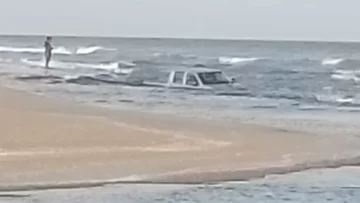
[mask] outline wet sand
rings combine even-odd
[[[128,182],[183,183],[192,183],[234,180],[243,180],[260,177],[270,173],[284,173],[311,168],[326,167],[337,167],[341,165],[357,165],[358,159],[339,160],[359,149],[360,143],[357,138],[307,134],[286,130],[239,123],[235,125],[177,117],[127,111],[117,111],[81,105],[47,98],[1,87],[0,96],[0,191],[99,186],[108,183]]]

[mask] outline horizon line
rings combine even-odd
[[[347,43],[360,43],[360,40],[320,40],[312,39],[314,40],[290,39],[271,39],[249,38],[225,38],[220,37],[216,38],[196,37],[180,37],[172,36],[174,37],[166,36],[168,37],[146,36],[121,36],[105,35],[101,36],[91,35],[86,35],[64,34],[53,34],[55,35],[45,34],[1,34],[0,32],[0,37],[41,37],[50,36],[54,37],[73,38],[112,38],[135,39],[141,39],[170,40],[193,40],[216,41],[243,41],[274,42],[287,42],[310,43]]]

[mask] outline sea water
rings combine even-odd
[[[282,128],[321,134],[357,137],[359,133],[360,89],[360,44],[353,43],[304,42],[248,41],[161,39],[55,37],[53,41],[54,49],[50,70],[43,70],[43,37],[31,36],[1,36],[0,41],[0,84],[41,94],[114,109],[130,109],[161,114],[174,114],[226,122],[254,123]],[[327,169],[277,176],[271,176],[264,179],[240,183],[227,183],[216,185],[122,185],[99,188],[62,191],[53,191],[31,192],[29,197],[0,197],[0,201],[59,202],[224,202],[356,202],[360,201],[359,187],[360,181],[360,170],[356,167],[351,168]],[[235,94],[219,95],[197,91],[164,89],[166,88],[132,87],[106,82],[109,77],[113,80],[122,80],[135,72],[144,72],[147,79],[163,81],[167,79],[165,72],[181,68],[195,68],[200,66],[210,68],[219,69],[236,80],[249,94]]]

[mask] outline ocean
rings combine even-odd
[[[134,110],[227,122],[253,123],[294,130],[331,135],[359,136],[360,88],[360,43],[310,42],[210,40],[174,39],[150,39],[75,37],[53,37],[54,50],[50,70],[44,70],[43,47],[44,37],[32,36],[0,36],[0,81],[2,85],[52,97],[70,100],[86,104],[115,109],[130,109]],[[66,202],[70,201],[103,202],[265,202],[357,202],[360,198],[360,188],[359,169],[355,167],[345,167],[338,169],[325,169],[278,176],[271,176],[261,180],[256,180],[243,183],[227,183],[216,185],[178,186],[121,185],[94,189],[63,191],[35,192],[25,201]],[[230,91],[226,94],[216,94],[199,90],[166,89],[168,88],[123,85],[121,82],[133,74],[151,81],[167,81],[166,72],[178,69],[193,69],[203,67],[219,69],[228,75],[235,78],[242,88],[239,92]],[[17,201],[17,197],[10,200]]]

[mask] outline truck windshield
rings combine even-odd
[[[201,80],[204,85],[221,84],[227,84],[231,82],[221,73],[223,72],[205,72],[203,73],[198,73],[199,76]]]

